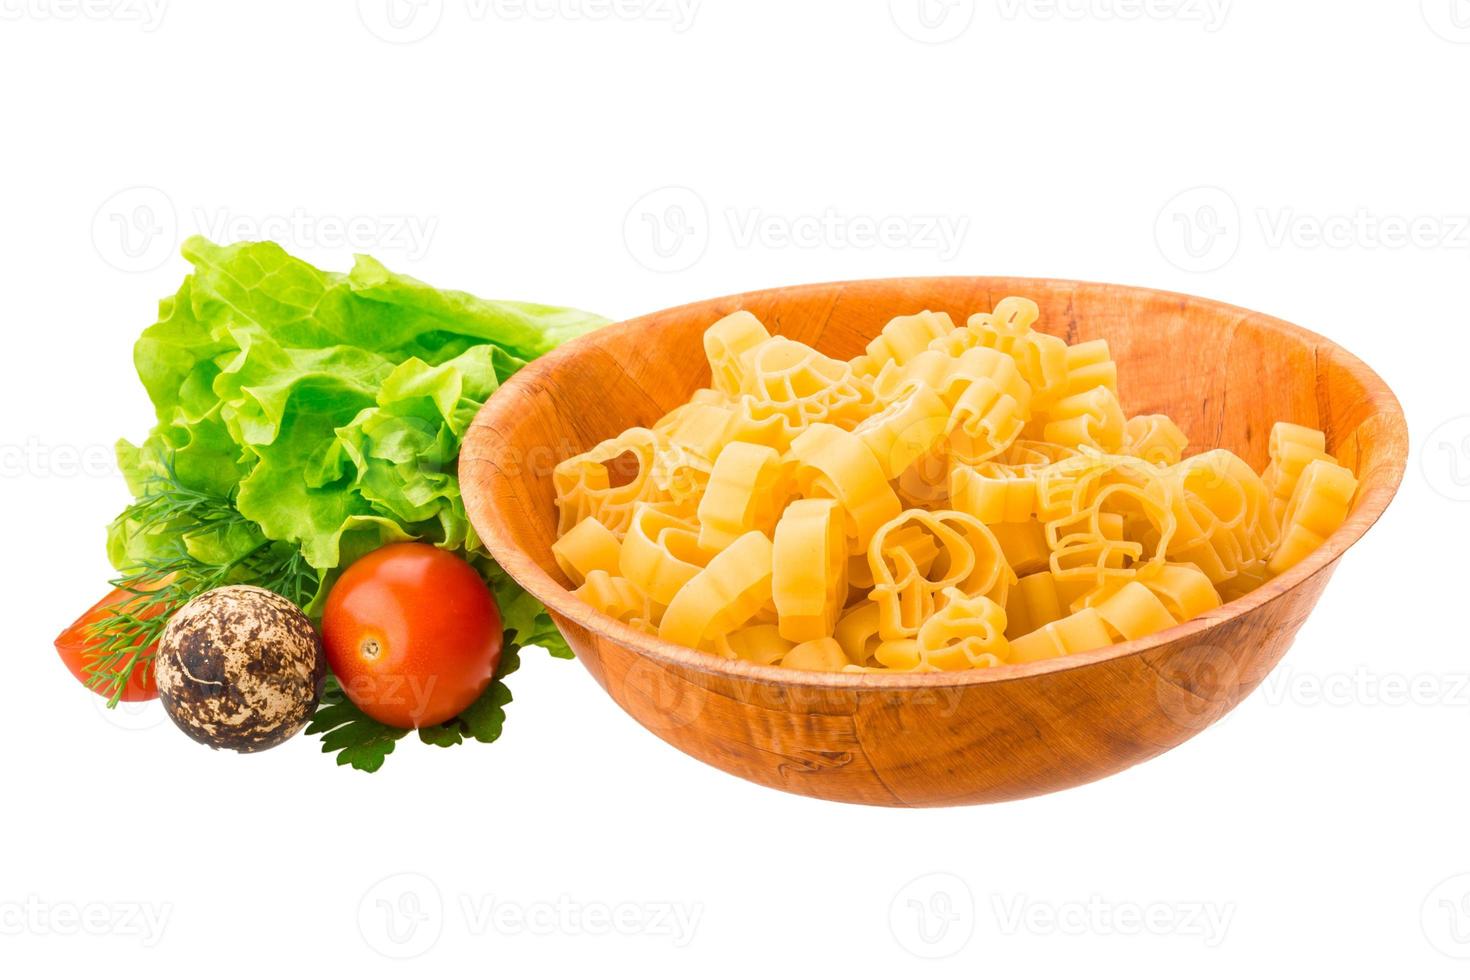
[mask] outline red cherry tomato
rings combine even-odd
[[[163,613],[162,604],[146,605],[147,600],[129,591],[113,589],[60,634],[55,641],[55,647],[64,665],[80,681],[99,694],[110,697],[112,691],[90,687],[90,668],[94,666],[100,653],[99,647],[103,639],[92,631],[92,626],[125,606],[129,612],[143,620]],[[120,698],[124,701],[145,701],[158,697],[152,659],[158,646],[155,642],[139,655],[140,665],[133,670]]]
[[[459,556],[424,543],[402,543],[381,547],[350,566],[331,589],[323,612],[322,631],[327,660],[348,698],[373,719],[402,729],[436,725],[453,718],[475,701],[490,683],[499,664],[503,641],[502,621],[494,596],[478,572]]]

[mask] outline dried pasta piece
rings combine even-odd
[[[948,429],[950,458],[958,462],[972,464],[990,459],[1001,454],[1021,435],[1027,420],[1025,407],[1011,395],[1005,392],[990,377],[980,377],[971,382],[958,397],[950,415]]]
[[[1114,634],[1124,640],[1133,640],[1168,628],[1177,624],[1176,620],[1163,603],[1151,590],[1136,580],[1127,583],[1094,607],[1098,615]]]
[[[1107,340],[1098,339],[1068,346],[1064,359],[1066,378],[1054,394],[1059,398],[1066,398],[1101,386],[1117,395],[1118,377],[1116,364],[1112,358]]]
[[[956,328],[948,313],[925,311],[918,314],[894,317],[866,347],[866,355],[875,372],[885,364],[892,363],[901,367],[922,351],[928,349],[931,343],[945,336]]]
[[[639,504],[619,550],[619,568],[622,575],[654,602],[666,606],[678,591],[714,558],[714,553],[699,546],[697,528],[691,523],[655,505]]]
[[[950,343],[961,347],[979,345],[1000,351],[1012,357],[1035,395],[1045,400],[1065,381],[1067,349],[1066,341],[1031,329],[1039,317],[1039,309],[1032,300],[1016,297],[1009,297],[998,303],[992,313],[978,313],[971,316],[964,331],[951,335]],[[965,333],[973,340],[966,344]]]
[[[896,478],[924,455],[930,452],[943,440],[950,425],[950,409],[933,390],[915,381],[903,387],[883,410],[858,424],[852,431],[867,446],[879,463],[887,480]]]
[[[592,571],[600,570],[614,576],[619,573],[620,543],[616,536],[594,517],[587,517],[552,544],[553,556],[558,565],[575,586],[580,586]]]
[[[875,410],[870,384],[854,372],[850,364],[826,356],[801,343],[777,336],[765,341],[745,355],[746,376],[736,407],[735,439],[758,443],[784,451],[798,434],[811,425],[824,423],[851,430]]]
[[[635,585],[624,578],[610,574],[600,569],[594,569],[588,575],[585,582],[573,592],[575,596],[599,611],[620,621],[648,632],[655,632],[660,611]]]
[[[770,535],[788,494],[788,473],[780,455],[770,447],[737,441],[729,443],[715,460],[707,486],[698,504],[697,513],[699,524],[698,541],[701,548],[715,551],[728,545],[748,531],[757,530]]]
[[[1029,663],[1107,646],[1114,642],[1107,626],[1095,608],[1085,608],[1080,611],[1048,624],[1034,631],[1010,640],[1007,663]]]
[[[876,603],[866,600],[846,609],[834,628],[833,635],[850,662],[857,665],[867,665],[872,658],[881,640],[879,632],[880,610]]]
[[[737,659],[762,664],[773,664],[779,661],[791,651],[795,644],[782,637],[775,624],[758,624],[745,627],[717,636],[714,641],[714,652],[729,659]]]
[[[705,401],[686,404],[675,409],[653,426],[653,431],[663,436],[674,445],[683,448],[709,462],[714,462],[720,451],[730,442],[736,423],[736,414],[732,406],[724,401],[716,402]]]
[[[664,611],[659,627],[659,637],[665,641],[712,651],[715,638],[745,625],[771,600],[772,550],[771,540],[758,531],[750,531],[720,553],[679,589]]]
[[[1345,522],[1357,487],[1357,479],[1350,470],[1333,462],[1319,459],[1309,462],[1302,472],[1283,516],[1283,532],[1267,564],[1267,571],[1273,575],[1281,574],[1324,543],[1326,539]]]
[[[837,501],[826,499],[797,500],[788,506],[775,527],[773,547],[773,572],[772,587],[780,634],[786,639],[799,643],[831,636],[847,595],[847,541]]]
[[[919,628],[917,636],[917,653],[927,667],[945,671],[998,666],[1003,662],[1009,647],[1005,634],[1006,614],[1003,608],[993,600],[984,596],[970,596],[954,588],[944,590],[942,604]]]
[[[1166,562],[1140,572],[1137,580],[1157,596],[1177,622],[1185,622],[1221,605],[1221,597],[1207,576],[1194,565]]]
[[[1178,530],[1165,549],[1169,560],[1194,563],[1216,584],[1230,579],[1251,562],[1266,555],[1277,534],[1264,482],[1243,460],[1226,450],[1216,449],[1185,459],[1168,470],[1175,489],[1173,508]]]
[[[705,330],[703,342],[706,356],[711,368],[712,384],[715,390],[733,396],[742,391],[748,380],[747,356],[762,343],[771,339],[771,335],[753,314],[742,309],[723,318]]]
[[[1106,453],[1117,452],[1122,446],[1125,424],[1124,414],[1116,392],[1106,387],[1098,386],[1057,400],[1048,407],[1042,417],[1041,436],[1045,441],[1072,447],[1088,447]]]
[[[1227,602],[1241,597],[1261,586],[1270,579],[1271,574],[1268,570],[1268,560],[1263,558],[1248,562],[1231,578],[1218,584],[1218,594],[1221,600]]]
[[[821,671],[840,671],[850,663],[841,648],[832,637],[823,637],[817,639],[801,643],[791,649],[780,662],[781,666],[795,669]]]
[[[1273,512],[1279,522],[1303,472],[1310,463],[1318,460],[1337,462],[1326,450],[1325,434],[1319,430],[1287,422],[1278,422],[1273,425],[1268,442],[1269,462],[1262,479],[1273,497]]]
[[[973,514],[988,524],[1025,522],[1038,514],[1036,490],[1038,470],[1061,460],[1078,456],[1076,449],[1055,444],[1018,440],[1004,453],[994,459],[975,464],[956,463],[950,468],[949,499],[952,507]]]
[[[1062,599],[1056,580],[1050,571],[1046,570],[1021,577],[1008,596],[1006,608],[1008,638],[1012,639],[1034,631],[1069,614],[1069,603]]]
[[[868,553],[875,584],[871,596],[880,608],[880,634],[885,641],[913,638],[925,620],[935,612],[946,589],[957,589],[968,596],[985,595],[1003,607],[1007,591],[1016,578],[991,531],[982,522],[962,512],[910,509],[885,524],[873,536]],[[909,528],[916,528],[939,549],[927,572],[921,569],[925,560],[914,544]]]
[[[1066,459],[1037,471],[1038,516],[1045,522],[1050,566],[1057,580],[1085,592],[1101,587],[1111,579],[1133,578],[1140,568],[1163,561],[1176,529],[1171,490],[1165,471],[1132,457],[1097,454]]]
[[[1000,545],[1007,562],[1019,577],[1049,568],[1050,551],[1047,540],[1045,526],[1039,520],[1032,519],[1020,522],[1003,522],[988,525]]]
[[[854,552],[865,550],[877,529],[895,517],[902,509],[897,497],[887,482],[881,466],[866,445],[855,435],[831,425],[818,423],[810,426],[794,441],[788,454],[798,489],[803,496],[835,499],[842,510],[846,534]]]
[[[655,451],[664,444],[662,437],[648,429],[632,428],[617,437],[606,440],[586,452],[563,461],[553,468],[553,480],[559,512],[558,535],[565,534],[587,517],[594,517],[616,535],[621,535],[627,527],[635,503],[656,498],[657,490],[650,478],[654,464]],[[619,480],[615,483],[610,465],[617,469]]]
[[[1166,414],[1132,416],[1125,424],[1122,453],[1143,459],[1157,466],[1169,466],[1179,462],[1188,443],[1188,438]]]

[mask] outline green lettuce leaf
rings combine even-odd
[[[565,340],[605,324],[605,319],[580,311],[527,303],[488,301],[459,291],[438,290],[361,255],[348,275],[317,270],[270,241],[220,246],[195,236],[182,249],[194,269],[135,345],[134,364],[156,412],[156,425],[142,444],[119,443],[117,459],[135,495],[165,466],[184,485],[231,497],[240,514],[255,524],[230,541],[185,542],[186,547],[210,548],[210,559],[227,558],[229,549],[248,550],[265,539],[294,546],[319,574],[320,588],[305,608],[315,616],[339,570],[384,543],[420,539],[468,556],[489,580],[517,646],[542,645],[558,656],[571,656],[543,609],[492,562],[467,519],[457,479],[458,448],[479,407],[521,366]],[[109,557],[121,572],[177,551],[179,537],[159,528],[140,529],[121,518],[109,528]],[[478,739],[496,729],[502,704],[486,704],[458,730]],[[434,735],[441,742],[453,741],[447,731]]]

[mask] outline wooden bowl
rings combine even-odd
[[[1183,742],[1238,704],[1281,659],[1342,555],[1384,512],[1404,473],[1408,438],[1400,406],[1387,385],[1357,358],[1320,336],[1276,319],[1206,299],[1139,288],[1043,279],[958,277],[861,281],[770,289],[696,303],[605,327],[521,369],[483,408],[468,434],[459,469],[469,517],[502,567],[547,607],[587,670],[631,716],[667,742],[720,769],[770,787],[836,801],[905,806],[970,804],[1016,799],[1075,786],[1125,769]],[[1349,519],[1316,553],[1265,586],[1200,618],[1140,640],[1037,663],[950,673],[880,675],[806,672],[730,660],[664,642],[617,622],[574,599],[550,552],[556,525],[550,469],[557,462],[633,425],[648,425],[711,381],[700,338],[705,328],[730,311],[749,309],[770,328],[840,358],[854,357],[892,316],[927,309],[947,312],[958,322],[1010,295],[1030,297],[1042,308],[1041,328],[1074,342],[1106,337],[1117,362],[1124,408],[1130,413],[1167,412],[1191,438],[1190,452],[1226,446],[1258,469],[1266,463],[1269,429],[1279,419],[1324,429],[1329,448],[1361,481]]]

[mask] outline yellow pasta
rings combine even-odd
[[[620,543],[615,535],[594,517],[587,517],[560,538],[552,546],[553,555],[558,565],[575,585],[581,585],[592,571],[600,570],[615,576],[619,571]]]
[[[731,631],[715,638],[714,644],[716,653],[729,659],[738,659],[763,664],[774,664],[786,656],[796,644],[782,637],[775,624],[756,624]]]
[[[1297,481],[1283,517],[1281,536],[1267,564],[1267,572],[1278,575],[1297,563],[1309,553],[1322,545],[1326,538],[1345,521],[1357,488],[1357,481],[1352,472],[1332,461],[1316,459],[1306,465]]]
[[[852,551],[864,551],[878,528],[898,514],[901,508],[898,498],[888,483],[881,466],[868,447],[855,435],[828,424],[813,424],[793,442],[788,454],[798,489],[803,496],[828,498],[836,501],[842,510],[847,536],[853,543]]]
[[[1356,477],[1329,453],[1323,432],[1283,421],[1270,430],[1268,467],[1260,475],[1225,448],[1185,456],[1190,438],[1167,414],[1126,414],[1116,364],[1104,339],[1071,344],[1038,329],[1042,311],[1030,300],[1012,296],[956,325],[949,310],[895,316],[849,361],[772,332],[746,310],[713,323],[703,338],[711,379],[683,405],[555,465],[552,475],[559,518],[551,555],[580,600],[609,617],[672,642],[735,660],[812,671],[952,671],[1031,663],[1146,637],[1198,617],[1261,586],[1317,549],[1346,520],[1357,490]]]
[[[714,464],[706,490],[697,506],[698,540],[701,549],[716,550],[726,547],[747,531],[758,530],[770,535],[786,500],[786,468],[777,452],[770,447],[740,442],[733,442],[724,447]]]
[[[846,577],[848,557],[845,532],[835,500],[808,499],[793,502],[785,511],[776,527],[773,545],[773,597],[778,617],[779,633],[785,638],[797,643],[831,636],[847,595]]]
[[[666,641],[696,648],[712,648],[714,639],[749,622],[771,598],[772,549],[770,540],[758,531],[751,531],[741,537],[714,558],[678,590],[664,611],[659,627],[659,637]]]

